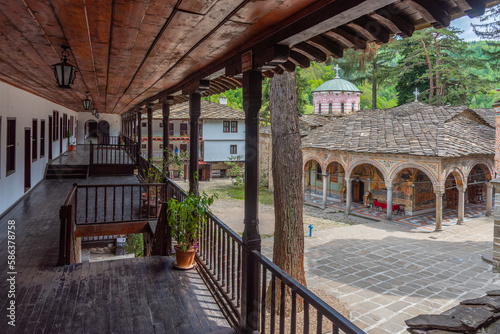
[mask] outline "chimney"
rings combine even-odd
[[[222,105],[227,105],[227,97],[223,96],[220,96],[220,102],[218,102]]]

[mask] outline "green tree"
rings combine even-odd
[[[484,40],[488,40],[488,45],[492,48],[484,48],[483,52],[487,59],[494,62],[497,66],[500,61],[500,5],[498,5],[488,9],[484,15],[480,17],[480,24],[473,24],[473,29],[477,36]]]

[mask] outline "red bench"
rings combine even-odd
[[[380,208],[382,210],[387,209],[387,204],[382,202],[376,201],[378,200],[373,200],[373,206],[375,209],[379,209]],[[393,205],[392,207],[392,211],[400,211],[400,205]]]

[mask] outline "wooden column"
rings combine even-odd
[[[142,135],[141,131],[142,125],[141,121],[142,109],[140,108],[137,112],[137,164],[139,164],[139,159],[141,154],[142,144]]]
[[[148,161],[152,161],[153,157],[153,134],[152,119],[153,109],[154,103],[149,103],[147,109],[147,119],[148,139]]]
[[[348,215],[350,214],[352,199],[352,179],[348,177],[345,178],[346,184],[346,215]]]
[[[393,216],[392,205],[393,207],[393,186],[391,181],[387,183],[386,182],[387,196],[387,219],[388,221],[392,220]]]
[[[323,193],[322,208],[325,209],[327,204],[327,190],[328,190],[327,186],[328,178],[328,174],[322,174],[323,188]]]
[[[458,225],[462,225],[464,223],[464,219],[465,199],[465,195],[466,187],[462,186],[457,186],[458,194],[458,201],[457,214],[458,212],[457,223]]]
[[[243,74],[243,105],[245,113],[245,194],[244,222],[242,265],[242,297],[240,327],[243,333],[251,333],[258,329],[259,291],[259,287],[260,267],[251,254],[253,250],[260,251],[261,247],[261,239],[259,230],[258,211],[258,203],[259,167],[258,162],[259,112],[261,107],[262,91],[262,74],[260,70],[249,70]]]
[[[486,184],[486,216],[489,217],[492,215],[492,205],[493,191],[493,187],[492,183],[488,182]]]
[[[201,94],[198,92],[194,92],[189,94],[190,122],[190,150],[189,154],[190,158],[189,165],[189,192],[197,196],[199,195],[198,179],[199,175],[197,177],[198,167],[199,143],[199,119],[201,112]]]
[[[442,200],[444,192],[445,191],[435,191],[436,199],[436,223],[435,232],[438,232],[442,231],[442,213],[443,209]]]
[[[169,156],[169,131],[168,126],[169,124],[170,106],[173,102],[173,97],[168,97],[162,98],[162,107],[163,139],[163,170],[168,176],[169,168],[168,164]]]

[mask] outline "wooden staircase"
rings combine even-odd
[[[88,177],[88,173],[89,165],[48,165],[46,173],[46,179],[85,179]]]

